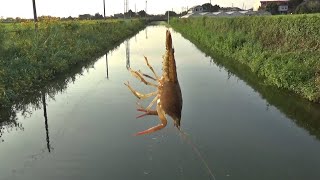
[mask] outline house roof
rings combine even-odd
[[[204,12],[202,13],[198,13],[203,16],[210,14],[209,13],[209,12]]]
[[[221,13],[222,12],[213,12],[212,15],[217,15]]]
[[[201,5],[197,5],[192,7],[189,9],[193,9],[199,7],[203,7]]]
[[[222,11],[220,12],[211,12],[213,13],[208,12],[204,12],[198,13],[200,12],[194,13],[190,13],[186,15],[181,17],[182,18],[197,17],[201,16],[218,17],[226,17],[243,16],[250,16],[254,15],[257,16],[266,15],[270,15],[272,14],[266,11],[230,11],[226,12]]]
[[[289,0],[262,0],[259,2],[289,2]]]

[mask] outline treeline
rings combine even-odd
[[[210,50],[212,56],[219,57],[223,57],[224,61],[231,61],[234,63],[240,63],[246,65],[257,76],[264,80],[266,84],[289,90],[311,101],[320,102],[320,30],[320,20],[319,15],[295,15],[291,16],[275,16],[253,17],[217,18],[209,18],[205,17],[201,18],[179,19],[175,19],[170,22],[173,28],[180,32],[194,43],[200,46]]]
[[[105,19],[103,15],[99,13],[95,13],[94,15],[88,14],[81,14],[76,17],[68,16],[70,17],[58,17],[46,15],[40,16],[38,17],[38,21],[57,20],[65,21],[70,20],[94,20],[109,19],[128,18],[128,17],[137,18],[145,17],[146,15],[148,16],[144,10],[142,10],[136,13],[131,10],[127,11],[129,12],[122,14],[124,13],[115,14],[111,16],[106,16]],[[17,17],[16,18],[8,17],[4,19],[0,19],[0,23],[13,23],[28,22],[33,21],[33,19],[29,19]]]
[[[320,13],[320,0],[290,0],[288,3],[288,13],[297,14],[319,13]],[[273,3],[269,3],[265,8],[261,7],[259,7],[259,10],[265,10],[273,14],[280,14],[279,9],[279,5],[275,2],[271,2]]]
[[[0,25],[0,107],[12,104],[30,90],[38,87],[42,87],[44,83],[54,79],[58,75],[67,72],[75,65],[83,62],[92,60],[105,53],[127,38],[133,35],[146,26],[145,22],[140,20],[124,21],[114,20],[112,21],[72,21],[68,22],[50,21],[40,22],[38,31],[34,31],[34,24],[28,22],[19,24],[19,26],[12,26],[10,31],[6,31],[6,27]]]
[[[66,17],[62,17],[46,16],[40,16],[38,17],[38,21],[56,21],[77,20],[95,20],[104,19],[104,17],[98,13],[97,13],[94,15],[87,14],[79,15],[79,17],[70,17],[72,16]],[[35,20],[33,19],[29,19],[17,17],[15,18],[7,17],[9,18],[4,19],[0,19],[0,23],[14,23],[31,22]],[[105,19],[113,19],[109,17]]]
[[[320,13],[320,0],[309,0],[307,1],[303,1],[296,7],[294,8],[293,13],[299,14],[312,13]],[[302,0],[295,0],[297,1],[301,1]]]

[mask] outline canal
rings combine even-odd
[[[167,127],[162,130],[149,135],[133,136],[133,134],[158,124],[160,120],[155,116],[148,116],[141,119],[134,118],[141,114],[136,111],[137,100],[123,83],[129,81],[133,87],[142,92],[153,92],[154,88],[146,86],[131,76],[127,68],[150,72],[144,61],[143,55],[148,57],[150,63],[160,75],[162,56],[165,51],[165,26],[149,26],[123,43],[85,68],[76,70],[68,76],[51,83],[36,95],[25,99],[13,108],[1,110],[0,159],[0,180],[7,180],[64,180],[107,179],[117,180],[130,179],[160,179],[190,180],[195,179],[213,179],[209,171],[213,173],[216,180],[241,180],[253,179],[266,180],[301,179],[318,180],[320,176],[320,106],[303,100],[288,93],[268,88],[246,77],[236,76],[237,72],[225,68],[199,50],[196,46],[171,29],[179,79],[183,98],[181,129],[186,135],[182,135],[173,125],[173,121],[169,119]],[[152,99],[138,101],[144,105],[148,104]]]

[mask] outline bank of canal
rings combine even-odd
[[[152,92],[152,88],[143,85],[130,75],[127,68],[139,69],[144,72],[150,72],[144,62],[143,55],[147,56],[157,72],[161,72],[161,62],[165,49],[164,45],[166,28],[162,26],[148,26],[147,28],[105,55],[100,58],[93,64],[82,71],[78,68],[68,76],[50,84],[37,95],[20,103],[17,108],[3,113],[11,120],[1,126],[0,161],[5,163],[0,163],[0,179],[32,180],[43,179],[161,179],[210,179],[208,172],[191,147],[173,126],[171,119],[166,128],[153,134],[136,137],[131,135],[159,123],[158,118],[153,116],[137,119],[136,99],[128,90],[123,83],[129,80],[132,86],[143,92]],[[183,105],[181,127],[198,148],[217,179],[273,179],[277,180],[288,179],[304,179],[317,180],[320,176],[320,163],[319,120],[318,105],[310,103],[288,93],[277,91],[261,85],[244,73],[246,69],[230,66],[224,67],[201,51],[193,44],[171,29],[176,58],[178,75],[183,97]],[[149,104],[146,100],[141,104]]]
[[[59,21],[49,20],[40,22],[38,31],[34,31],[34,24],[31,22],[26,22],[14,24],[8,28],[0,26],[0,83],[0,108],[7,108],[16,103],[22,98],[29,96],[36,87],[41,88],[45,83],[49,82],[66,73],[75,66],[79,64],[83,65],[91,62],[116,46],[126,39],[135,34],[145,27],[145,21],[139,20],[109,20],[87,21]]]
[[[320,64],[319,60],[320,56],[320,19],[318,14],[313,14],[309,15],[271,16],[253,16],[229,18],[213,18],[208,17],[181,19],[173,19],[170,24],[185,37],[202,48],[201,49],[216,57],[221,57],[225,61],[231,61],[235,64],[242,64],[248,67],[254,76],[261,78],[266,84],[293,92],[313,102],[320,102]]]

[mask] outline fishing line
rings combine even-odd
[[[210,168],[208,164],[204,158],[203,157],[201,153],[194,143],[192,141],[185,132],[184,133],[181,129],[177,128],[179,131],[184,140],[190,145],[195,153],[199,158],[203,164],[206,168],[208,172],[212,178],[213,180],[217,180],[216,179],[213,172]]]

